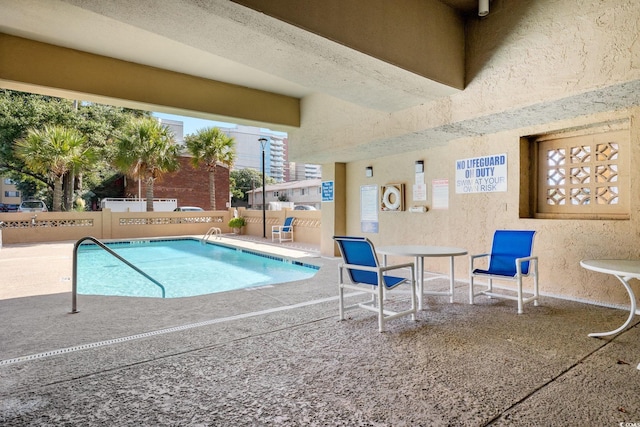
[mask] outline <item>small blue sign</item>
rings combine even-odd
[[[334,181],[323,181],[321,186],[322,192],[322,202],[333,202],[334,200]]]

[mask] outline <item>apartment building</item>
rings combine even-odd
[[[310,180],[296,181],[280,183],[265,186],[265,199],[267,206],[277,206],[277,202],[286,202],[291,203],[295,206],[300,205],[311,206],[317,209],[321,209],[321,179],[312,179]],[[262,209],[263,203],[263,198],[262,187],[247,192],[249,197],[249,206],[255,209]]]
[[[0,203],[5,205],[8,204],[20,204],[22,199],[21,193],[17,188],[15,183],[12,179],[5,177],[0,177]]]

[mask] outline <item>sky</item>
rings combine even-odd
[[[225,122],[214,121],[184,116],[168,114],[164,113],[154,112],[153,116],[163,119],[181,121],[183,122],[183,135],[194,134],[200,129],[208,127],[235,128],[237,124]],[[260,129],[276,135],[286,136],[286,133],[274,131],[267,129]]]
[[[197,118],[162,113],[154,112],[152,116],[164,119],[182,121],[183,123],[183,131],[184,135],[196,133],[197,130],[208,127],[214,127],[235,128],[237,124],[214,121]]]

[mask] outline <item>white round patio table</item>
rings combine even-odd
[[[465,249],[454,247],[418,245],[392,245],[390,246],[384,246],[376,247],[376,252],[383,254],[383,264],[386,265],[386,259],[388,255],[414,257],[416,266],[416,280],[418,287],[418,309],[422,311],[423,305],[423,294],[432,295],[449,296],[450,302],[453,303],[454,293],[454,257],[465,255],[468,253]],[[450,257],[450,272],[449,276],[450,282],[450,288],[448,292],[434,291],[424,291],[424,257]]]
[[[636,299],[633,290],[629,284],[629,280],[634,279],[640,279],[640,260],[606,259],[599,259],[595,260],[583,260],[579,262],[583,268],[594,271],[612,275],[619,279],[619,280],[625,288],[630,298],[631,303],[629,316],[623,325],[613,331],[598,333],[590,333],[589,337],[597,337],[613,335],[620,332],[629,326],[635,314],[639,314],[636,309]]]

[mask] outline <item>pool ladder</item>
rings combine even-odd
[[[89,236],[79,239],[74,245],[73,256],[73,266],[72,289],[72,309],[71,313],[78,313],[77,306],[77,252],[81,243],[85,241],[89,240],[130,267],[134,270],[139,273],[152,282],[162,290],[162,298],[165,298],[166,293],[163,285],[143,271],[119,255],[96,238]]]
[[[203,244],[207,241],[208,241],[211,236],[213,236],[218,239],[222,238],[221,237],[221,229],[217,227],[211,227],[203,236],[201,239],[201,243]]]

